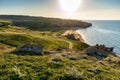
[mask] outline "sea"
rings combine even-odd
[[[87,43],[91,45],[102,44],[106,45],[108,47],[114,47],[114,52],[118,55],[120,55],[120,20],[89,20],[91,21],[86,21],[92,23],[92,26],[86,29],[78,29],[77,32],[81,34],[81,35],[85,41]]]

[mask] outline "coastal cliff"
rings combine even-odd
[[[77,30],[69,30],[65,31],[62,35],[62,36],[66,36],[68,39],[75,40],[82,42],[84,42],[84,40],[81,35],[77,32],[75,31]]]

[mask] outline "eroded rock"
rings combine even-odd
[[[28,52],[35,53],[39,55],[41,55],[43,52],[43,46],[42,46],[38,44],[32,44],[34,43],[30,44],[25,44],[19,47],[14,51],[17,52]]]
[[[75,40],[79,41],[84,42],[84,41],[81,35],[77,32],[75,31],[77,30],[68,30],[63,34],[62,35],[62,36],[66,36],[68,39]]]
[[[107,47],[104,45],[98,45],[97,43],[97,45],[90,47],[84,50],[84,52],[88,54],[88,55],[95,56],[99,58],[100,57],[105,57],[109,55],[110,54],[116,56],[114,52],[113,51],[114,47]]]

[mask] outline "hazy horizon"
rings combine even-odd
[[[0,15],[24,15],[29,16],[46,17],[50,17],[66,19],[70,19],[85,20],[120,20],[120,0],[90,0],[86,1],[82,0],[73,0],[75,1],[69,0],[69,3],[67,2],[68,0],[50,0],[10,0],[0,0]],[[63,2],[61,6],[60,1],[64,1]],[[79,5],[75,7],[74,7],[75,5]],[[68,7],[72,5],[72,7]],[[71,10],[72,9],[74,10]]]
[[[88,20],[92,21],[96,20],[100,21],[98,20],[104,20],[102,21],[106,20],[104,21],[109,20],[107,21],[111,20],[110,21],[114,20],[118,21],[117,20],[119,21],[120,19],[82,19],[70,18],[65,18],[57,17],[45,16],[41,16],[29,15],[25,15],[13,14],[15,15],[9,14],[0,14],[2,16],[24,16],[37,17],[42,17],[49,18],[53,18],[66,19],[75,20],[79,20],[90,21]]]

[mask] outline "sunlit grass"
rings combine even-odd
[[[0,43],[1,47],[3,45],[9,46],[7,50],[0,50],[0,80],[72,80],[98,80],[119,80],[120,78],[119,73],[120,75],[120,59],[110,56],[106,58],[101,62],[95,58],[93,57],[88,56],[80,52],[73,53],[69,54],[62,52],[64,53],[59,53],[47,55],[37,56],[39,55],[32,55],[34,56],[28,55],[23,56],[15,54],[12,52],[16,47],[26,43],[35,43],[43,45],[45,51],[49,51],[53,50],[54,51],[59,47],[65,47],[69,48],[69,43],[70,41],[73,45],[73,49],[71,50],[77,51],[81,51],[85,48],[89,46],[88,44],[82,43],[78,41],[69,40],[64,37],[61,37],[59,33],[60,32],[56,32],[40,31],[34,31],[27,29],[13,26],[6,28],[0,28]],[[88,58],[84,58],[85,55]]]
[[[64,53],[62,54],[53,54],[45,56],[28,56],[30,55],[23,56],[19,56],[14,54],[8,53],[3,53],[1,54],[0,55],[1,60],[0,63],[0,68],[1,68],[0,72],[1,76],[0,79],[4,80],[5,79],[24,79],[22,80],[30,79],[34,80],[38,79],[42,80],[45,79],[49,80],[47,79],[57,80],[55,79],[69,80],[66,78],[72,78],[76,79],[77,78],[81,78],[84,80],[94,80],[98,79],[107,80],[105,79],[114,80],[119,80],[120,66],[119,67],[118,63],[108,63],[108,61],[102,61],[107,64],[106,65],[106,66],[100,63],[99,62],[99,61],[94,58],[83,59],[82,55],[80,54],[76,54],[76,57],[75,54],[69,54],[69,55]],[[77,59],[75,60],[71,60],[70,57],[73,57]],[[116,59],[117,62],[120,59]],[[9,75],[4,75],[7,73]]]

